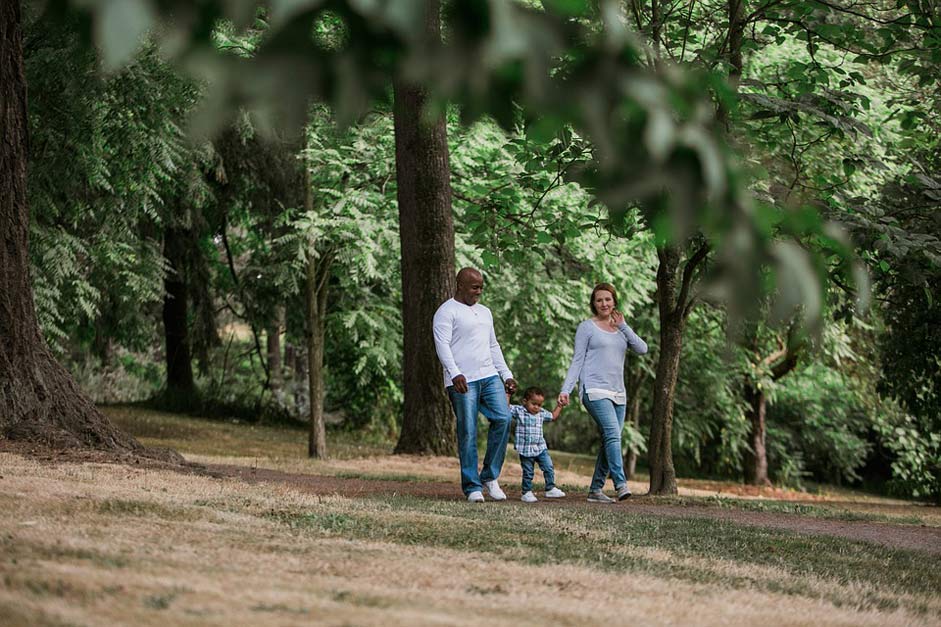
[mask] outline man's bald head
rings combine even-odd
[[[465,267],[460,270],[457,274],[457,287],[454,299],[469,306],[476,304],[480,299],[483,288],[483,277],[481,272],[475,268]]]

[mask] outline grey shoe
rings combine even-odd
[[[615,500],[609,497],[601,491],[599,490],[597,491],[591,491],[587,497],[588,502],[599,503],[615,503]]]
[[[632,494],[626,482],[621,487],[617,488],[617,497],[618,501],[622,501],[632,496]]]

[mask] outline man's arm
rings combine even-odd
[[[467,392],[466,379],[457,365],[450,346],[453,332],[453,319],[451,315],[439,309],[436,313],[433,320],[433,334],[436,352],[448,378],[454,382],[456,391],[462,393]]]
[[[491,323],[490,336],[490,349],[492,361],[505,384],[506,391],[510,394],[515,393],[517,386],[516,382],[506,362],[500,346],[497,340],[493,326]]]

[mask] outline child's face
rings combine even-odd
[[[537,414],[541,411],[545,398],[542,396],[534,395],[523,400],[523,404],[527,411],[533,415]]]

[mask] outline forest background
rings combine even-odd
[[[852,484],[918,498],[941,498],[941,293],[941,164],[938,65],[941,60],[941,15],[931,2],[768,2],[615,3],[621,23],[641,38],[639,64],[686,73],[714,107],[714,132],[725,140],[774,253],[792,268],[791,275],[729,256],[735,247],[681,212],[652,211],[650,200],[613,202],[585,164],[604,147],[559,117],[529,115],[522,108],[468,120],[468,103],[411,113],[445,121],[454,236],[453,266],[479,266],[487,276],[484,303],[492,309],[507,361],[521,385],[541,385],[554,397],[571,357],[574,328],[587,314],[587,296],[596,280],[615,283],[629,324],[651,345],[651,356],[630,358],[625,375],[631,399],[624,451],[631,467],[664,446],[650,427],[669,417],[666,440],[679,476],[732,477],[799,487],[821,482]],[[82,17],[25,6],[23,55],[29,94],[29,243],[33,296],[45,341],[96,402],[147,402],[164,408],[290,426],[312,421],[310,453],[328,455],[331,429],[344,429],[409,450],[403,365],[410,355],[409,327],[403,314],[403,259],[414,245],[441,233],[400,236],[403,156],[396,154],[396,117],[402,98],[373,99],[352,118],[344,104],[302,106],[302,132],[288,132],[272,111],[247,107],[223,116],[212,81],[168,61],[158,34],[137,45],[146,3],[128,3],[128,41],[89,47]],[[207,38],[219,55],[251,60],[276,35],[272,9],[255,10],[243,23],[218,19]],[[652,86],[641,139],[648,155],[665,155],[680,141],[664,96]],[[576,407],[546,433],[551,449],[590,453],[598,445],[587,416]],[[324,11],[305,35],[325,50],[355,49],[355,32],[341,12]],[[608,3],[548,3],[544,9],[602,34]],[[720,277],[746,271],[767,288],[740,301]],[[671,376],[662,354],[676,352],[675,387],[657,385]],[[657,185],[682,188],[683,180],[667,179]],[[438,387],[436,371],[418,373]]]

